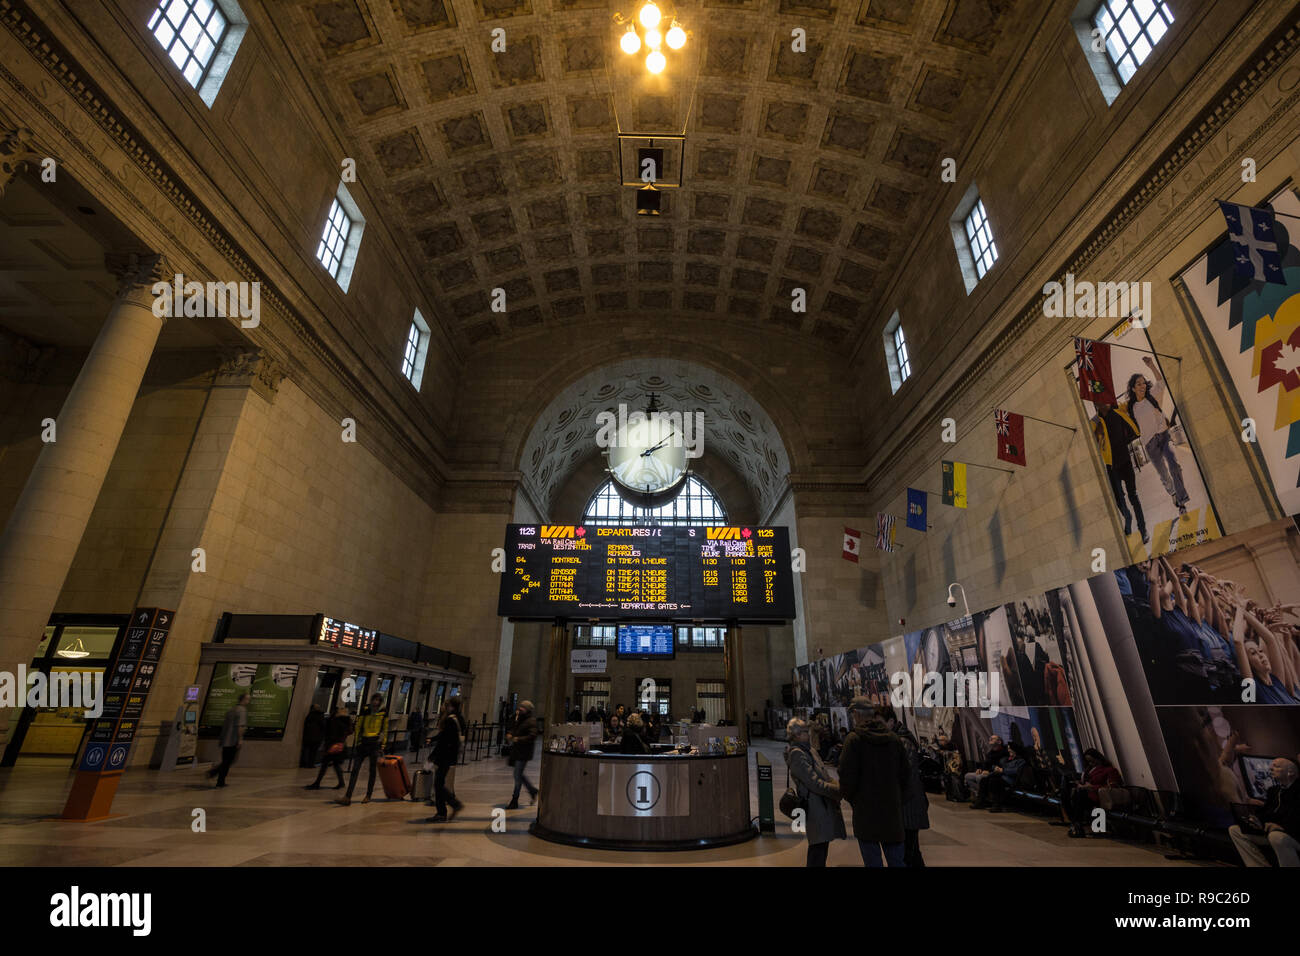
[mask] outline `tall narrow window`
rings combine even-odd
[[[414,314],[408,334],[403,357],[402,372],[417,390],[420,388],[430,339],[430,329],[417,308]]]
[[[1102,0],[1092,18],[1093,34],[1103,40],[1109,62],[1122,83],[1126,85],[1174,22],[1174,17],[1164,0]]]
[[[911,374],[911,363],[899,313],[895,311],[884,330],[884,346],[892,391],[896,393],[903,383]]]
[[[974,206],[965,219],[965,230],[976,272],[977,278],[982,279],[995,262],[998,255],[982,199],[977,199]]]
[[[167,56],[210,108],[247,27],[247,21],[235,0],[161,0],[148,22],[148,28],[163,48]]]
[[[349,285],[364,222],[359,210],[341,183],[331,204],[316,255],[320,262],[346,292]]]

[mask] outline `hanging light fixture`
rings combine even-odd
[[[74,658],[76,659],[88,657],[91,653],[84,648],[84,644],[80,638],[77,638],[71,646],[60,650],[56,652],[56,656],[66,658]]]
[[[617,13],[614,18],[617,23],[627,23],[627,28],[619,40],[619,46],[626,56],[637,54],[644,46],[649,51],[645,61],[646,69],[653,74],[660,74],[666,69],[667,63],[664,48],[676,51],[684,47],[688,39],[687,32],[673,15],[666,33],[660,27],[665,18],[656,3],[649,2],[644,4],[639,10],[635,22]]]

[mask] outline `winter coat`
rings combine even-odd
[[[336,715],[330,718],[325,727],[325,737],[324,741],[326,749],[337,743],[343,743],[352,734],[353,728],[352,720],[346,715]]]
[[[907,754],[910,770],[909,781],[903,792],[903,820],[905,830],[917,830],[928,829],[930,825],[928,817],[928,799],[920,773],[921,754],[919,745],[911,732],[900,725],[894,729],[901,741]]]
[[[454,766],[459,758],[461,733],[459,722],[455,715],[449,714],[443,718],[433,739],[433,746],[430,756],[431,762],[438,766]]]
[[[810,844],[826,843],[834,839],[845,839],[847,833],[840,803],[841,799],[839,785],[830,775],[820,757],[808,745],[792,744],[784,751],[790,778],[800,797],[807,799],[806,834]]]
[[[898,736],[887,729],[881,720],[873,720],[865,728],[859,727],[846,737],[839,763],[839,789],[852,808],[854,835],[858,840],[883,843],[900,843],[904,841],[903,794],[911,778],[911,769],[904,746]]]
[[[319,710],[312,710],[306,717],[303,734],[303,744],[311,746],[319,745],[324,736],[326,724],[325,714]]]
[[[532,712],[528,712],[514,722],[509,731],[513,737],[511,755],[515,761],[521,761],[525,762],[532,759],[534,750],[534,741],[537,735],[537,720]]]

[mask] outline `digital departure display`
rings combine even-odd
[[[617,627],[616,656],[620,658],[670,658],[675,656],[674,641],[674,629],[672,624],[622,624]]]
[[[781,527],[635,527],[528,525],[507,525],[506,564],[500,588],[498,614],[517,620],[592,619],[655,619],[659,620],[781,622],[794,618],[794,600],[788,530]]]
[[[322,622],[320,633],[317,637],[317,643],[333,645],[345,649],[369,653],[376,649],[377,631],[327,617]]]

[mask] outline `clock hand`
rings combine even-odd
[[[641,452],[641,457],[647,457],[667,444],[672,436],[675,429],[672,429],[666,437],[658,444]]]

